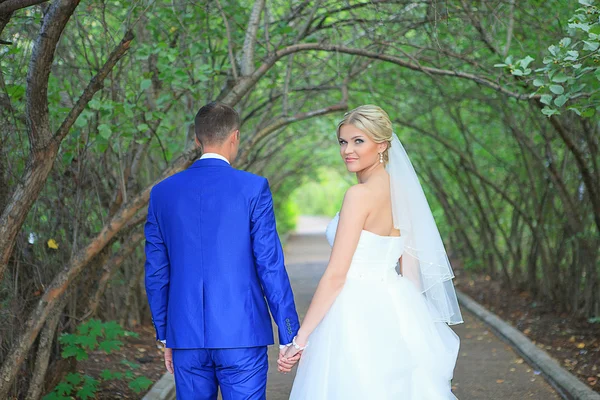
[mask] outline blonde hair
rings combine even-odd
[[[339,139],[341,126],[348,124],[354,126],[364,132],[371,139],[376,143],[387,143],[387,148],[382,152],[385,165],[389,159],[388,152],[390,148],[393,134],[391,121],[387,113],[380,107],[373,105],[362,105],[346,113],[343,118],[338,124],[337,129],[337,135]]]

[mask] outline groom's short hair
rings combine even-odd
[[[195,133],[198,140],[204,145],[219,145],[223,143],[232,131],[239,129],[240,125],[240,118],[238,113],[231,107],[225,104],[213,101],[200,108],[195,117]]]

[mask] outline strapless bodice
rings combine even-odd
[[[353,256],[350,268],[347,276],[366,279],[373,278],[379,280],[384,280],[391,277],[398,277],[395,268],[399,258],[402,254],[404,249],[404,238],[401,236],[382,236],[362,229],[358,244]],[[326,236],[330,246],[333,246],[339,220],[339,214],[338,212],[326,228]]]

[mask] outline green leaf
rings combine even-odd
[[[62,334],[59,339],[59,342],[63,345],[74,345],[76,340],[76,335],[72,334]]]
[[[583,50],[596,51],[600,46],[600,42],[594,41],[583,41],[584,45]]]
[[[122,344],[122,342],[117,340],[108,340],[101,342],[99,345],[99,349],[103,350],[104,351],[108,354],[115,350],[119,350]]]
[[[579,0],[579,4],[581,4],[585,6],[593,6],[593,0]]]
[[[88,322],[89,328],[90,326],[89,333],[87,333],[91,336],[96,337],[102,336],[102,325],[103,325],[101,321],[97,319],[92,319]]]
[[[104,323],[105,337],[108,339],[116,339],[116,338],[124,335],[124,329],[115,321],[109,321]]]
[[[69,373],[65,378],[64,380],[68,383],[74,385],[72,386],[76,386],[78,385],[83,381],[83,377],[78,373]]]
[[[149,126],[145,123],[144,123],[137,125],[137,130],[141,131],[145,131],[149,130]]]
[[[548,47],[548,51],[554,56],[556,56],[557,55],[559,51],[559,47],[556,46],[556,45],[552,45]]]
[[[97,388],[99,382],[95,379],[89,376],[84,377],[85,382],[81,388],[77,393],[77,398],[82,398],[80,399],[86,400],[92,398],[94,399]]]
[[[151,87],[152,83],[153,82],[149,79],[143,79],[140,85],[141,90],[145,90]]]
[[[585,110],[581,113],[581,116],[585,118],[589,118],[595,115],[596,113],[596,109],[594,108],[589,108]]]
[[[533,60],[534,62],[534,58],[533,58],[528,55],[523,59],[518,61],[523,69],[526,69]]]
[[[562,72],[558,72],[557,74],[552,77],[552,82],[561,83],[562,83],[567,81],[569,77],[564,73]]]
[[[76,341],[77,344],[81,345],[82,348],[86,348],[90,350],[92,350],[97,346],[97,342],[95,337],[93,336],[79,336]]]
[[[77,353],[75,357],[77,361],[87,360],[88,359],[88,355],[87,353],[84,349],[78,348],[77,349]]]
[[[42,400],[70,400],[69,397],[64,397],[66,396],[59,395],[54,391],[53,391],[43,397]]]
[[[522,70],[516,69],[512,71],[512,75],[517,76],[523,76],[524,74]]]
[[[567,108],[569,109],[568,110],[572,111],[578,115],[579,116],[581,116],[581,111],[577,108],[571,106]]]
[[[513,63],[512,60],[512,56],[508,56],[504,61],[505,64],[509,65]]]
[[[560,112],[554,109],[548,107],[544,107],[542,110],[542,113],[547,116],[549,117],[553,115],[559,115],[560,113]]]
[[[494,67],[501,68],[507,67],[507,64],[499,63],[501,64],[494,64]]]
[[[73,386],[72,385],[68,383],[63,381],[58,384],[55,389],[56,392],[61,395],[66,395],[70,394],[70,393],[73,388]]]
[[[140,376],[130,382],[128,386],[136,393],[140,393],[144,390],[148,389],[152,384],[151,380],[144,376]]]
[[[101,372],[100,376],[102,379],[107,380],[111,380],[115,378],[115,376],[113,372],[107,369],[105,369]]]
[[[87,117],[84,115],[80,115],[75,122],[75,126],[81,128],[85,127],[87,124]]]
[[[73,357],[77,355],[78,348],[74,346],[70,346],[64,348],[61,354],[62,358],[67,359],[65,358]]]
[[[560,94],[564,93],[564,88],[560,85],[550,85],[549,90],[555,94]]]
[[[14,101],[18,101],[22,98],[26,91],[25,87],[21,85],[11,84],[5,86],[9,97]]]
[[[600,24],[595,24],[590,28],[589,33],[597,35],[600,35]]]
[[[544,85],[544,81],[538,78],[537,78],[533,81],[533,85],[537,87],[545,86]]]
[[[561,40],[559,43],[562,47],[568,47],[571,43],[571,38],[567,37],[566,37],[562,39]]]
[[[550,105],[552,101],[552,95],[547,94],[543,94],[540,99],[541,103],[548,105]]]
[[[110,128],[107,124],[102,124],[98,126],[98,132],[101,137],[107,140],[111,137],[112,133],[111,129]]]
[[[590,28],[590,25],[587,23],[570,23],[572,24],[568,24],[568,27],[572,29],[580,29],[586,32],[588,32]]]
[[[77,390],[77,398],[80,398],[84,400],[90,399],[95,397],[95,395],[96,389],[92,387],[87,386],[83,386],[78,392]]]
[[[599,80],[600,80],[600,68],[598,68],[594,73],[596,78]]]
[[[92,99],[88,104],[89,107],[94,110],[100,110],[101,106],[101,101],[97,99]]]
[[[561,107],[565,104],[568,99],[568,97],[567,96],[563,94],[554,99],[554,103],[557,107]]]

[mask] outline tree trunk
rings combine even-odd
[[[51,170],[61,142],[69,132],[70,128],[97,91],[102,88],[102,83],[108,74],[128,49],[133,37],[128,31],[119,45],[111,54],[101,69],[91,80],[74,107],[70,111],[54,136],[50,130],[48,114],[47,88],[50,69],[56,45],[63,28],[79,1],[64,1],[54,3],[47,15],[40,36],[34,47],[28,78],[26,112],[30,146],[30,155],[23,178],[13,193],[0,217],[0,282],[7,267],[17,235],[21,228],[31,207],[39,195]],[[46,34],[53,35],[51,40],[45,37]],[[51,25],[46,30],[46,25]],[[57,27],[52,24],[61,25]]]
[[[36,356],[35,367],[32,378],[29,383],[29,389],[25,400],[38,400],[43,395],[44,383],[45,378],[52,351],[52,346],[59,321],[66,302],[66,296],[56,308],[49,317],[41,333]]]

